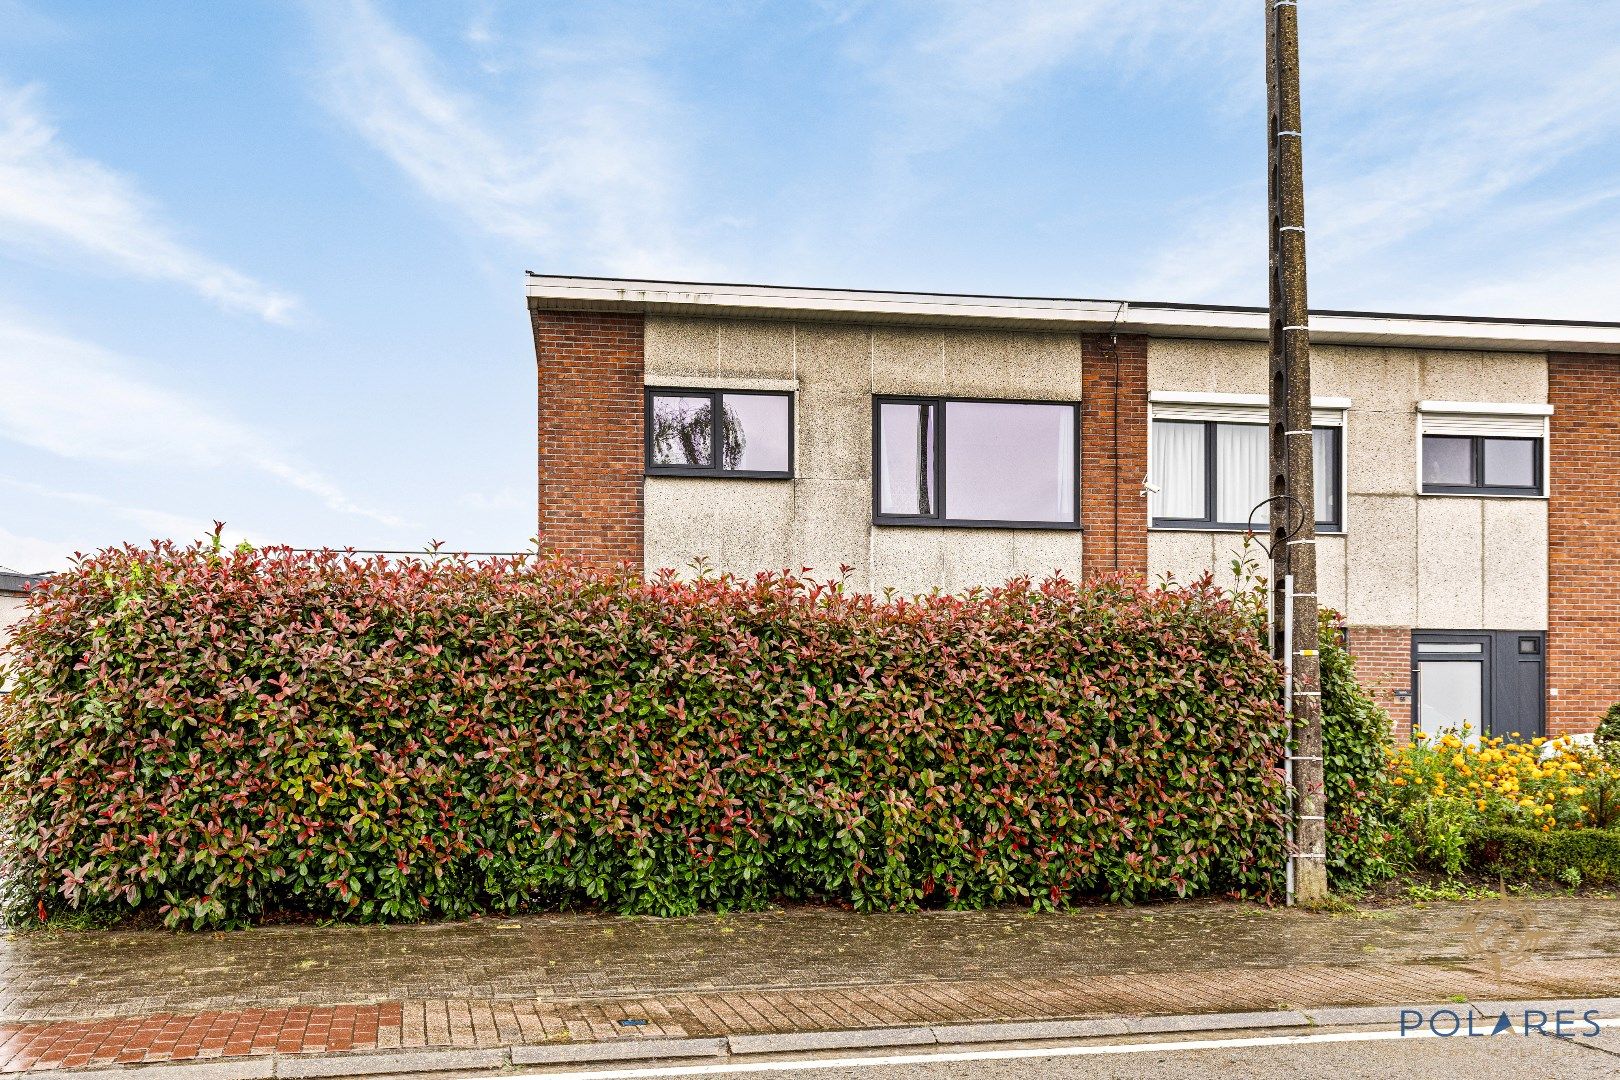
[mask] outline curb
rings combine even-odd
[[[1402,1011],[1466,1010],[1483,1015],[1532,1009],[1550,1013],[1559,1009],[1592,1010],[1607,1018],[1620,1017],[1620,997],[1333,1007],[1250,1012],[1038,1021],[993,1022],[693,1038],[627,1037],[602,1042],[537,1044],[485,1049],[438,1049],[330,1054],[278,1054],[234,1059],[125,1065],[111,1068],[34,1070],[14,1074],[20,1080],[51,1074],[78,1080],[318,1080],[324,1078],[491,1070],[517,1066],[582,1064],[598,1062],[750,1057],[833,1050],[905,1048],[1067,1040],[1110,1036],[1398,1024]]]

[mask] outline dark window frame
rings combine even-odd
[[[1472,483],[1464,485],[1422,483],[1422,494],[1461,495],[1480,495],[1541,497],[1545,495],[1545,440],[1543,436],[1470,434],[1443,432],[1423,432],[1420,450],[1427,458],[1426,443],[1431,438],[1466,439],[1471,440],[1470,459]],[[1535,480],[1531,486],[1513,485],[1491,485],[1484,482],[1484,445],[1487,440],[1525,442],[1533,444],[1532,460]]]
[[[1481,724],[1475,734],[1482,739],[1499,737],[1509,742],[1526,742],[1546,735],[1547,711],[1546,630],[1428,630],[1417,628],[1411,632],[1410,659],[1410,731],[1417,732],[1422,706],[1422,689],[1419,664],[1424,660],[1444,662],[1472,662],[1481,664]],[[1541,664],[1539,691],[1540,704],[1534,730],[1520,730],[1515,741],[1511,730],[1498,730],[1496,711],[1501,691],[1511,689],[1510,674],[1500,669],[1504,663],[1512,663],[1521,655],[1528,662]],[[1478,654],[1424,653],[1426,645],[1477,644],[1482,648]],[[1533,638],[1537,644],[1534,652],[1524,652],[1520,643]],[[1511,650],[1505,647],[1508,641],[1514,642]]]
[[[645,388],[643,423],[644,467],[646,475],[736,479],[794,479],[796,462],[796,409],[795,392],[788,390],[773,390],[715,387],[649,386]],[[727,396],[757,396],[786,398],[787,404],[787,441],[788,467],[786,471],[725,469],[722,465],[721,444],[724,414],[721,399]],[[720,422],[711,422],[710,466],[656,465],[653,459],[653,416],[654,398],[661,397],[709,398],[712,417],[720,418]]]
[[[871,417],[872,485],[872,522],[877,526],[1044,530],[1051,531],[1083,531],[1081,520],[1081,421],[1081,403],[1077,401],[885,394],[873,396]],[[945,478],[945,466],[947,451],[946,405],[951,403],[1044,406],[1070,408],[1073,414],[1073,518],[1067,522],[1000,519],[955,519],[950,517]],[[887,514],[882,511],[881,468],[882,427],[881,410],[884,404],[933,405],[935,451],[932,466],[934,491],[938,512],[933,515],[907,515]]]
[[[1172,417],[1153,417],[1149,424],[1164,423],[1202,424],[1205,438],[1204,485],[1206,516],[1202,518],[1175,518],[1155,517],[1150,520],[1150,528],[1199,531],[1265,532],[1269,527],[1266,515],[1257,515],[1254,522],[1223,522],[1215,519],[1217,474],[1217,425],[1226,424],[1265,428],[1265,424],[1245,424],[1241,421]],[[1319,519],[1315,524],[1316,532],[1343,533],[1344,489],[1344,429],[1342,425],[1313,425],[1312,431],[1328,431],[1333,435],[1332,472],[1337,514],[1333,519]]]

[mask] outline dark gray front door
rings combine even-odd
[[[1432,736],[1448,731],[1467,731],[1471,739],[1483,736],[1528,739],[1543,733],[1545,702],[1545,633],[1537,631],[1417,631],[1413,633],[1414,727]]]

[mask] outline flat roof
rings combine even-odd
[[[747,319],[795,319],[899,325],[982,326],[1054,331],[1112,331],[1164,337],[1264,341],[1268,336],[1266,308],[1240,306],[800,287],[550,275],[527,272],[524,290],[531,306],[546,310],[609,311]],[[1620,352],[1620,323],[1323,310],[1311,312],[1311,337],[1317,343],[1510,351]]]

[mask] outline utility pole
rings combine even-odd
[[[1327,899],[1324,769],[1320,685],[1312,427],[1312,388],[1309,348],[1297,0],[1265,0],[1267,33],[1270,350],[1270,525],[1273,568],[1273,654],[1284,662],[1288,684],[1283,692],[1290,715],[1294,850],[1289,853],[1293,897],[1306,903]]]

